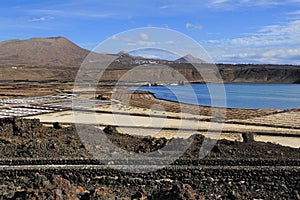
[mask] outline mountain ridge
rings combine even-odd
[[[86,56],[90,53],[90,51],[82,48],[66,38],[61,36],[56,37],[40,38],[32,38],[25,40],[14,39],[0,42],[0,65],[14,65],[37,66],[54,66],[75,67],[79,67],[82,62]]]
[[[174,61],[146,58],[131,55],[123,51],[116,54],[95,53],[80,47],[71,41],[64,37],[58,36],[59,37],[37,38],[33,38],[26,40],[20,40],[16,39],[0,42],[0,81],[33,80],[43,81],[50,80],[74,80],[80,66],[83,63],[95,69],[105,66],[105,63],[110,64],[109,69],[104,75],[103,80],[112,82],[117,80],[130,70],[138,66],[150,66],[142,71],[145,74],[157,73],[153,68],[156,64],[169,66],[181,74],[189,81],[203,83],[204,81],[202,77],[192,65],[194,63],[200,64],[205,73],[211,73],[222,77],[223,81],[227,83],[300,83],[300,67],[291,65],[251,64],[211,64],[203,62],[202,60],[191,55],[187,55]],[[173,76],[171,72],[165,75]],[[210,66],[217,66],[216,70]],[[111,63],[112,59],[115,62]]]

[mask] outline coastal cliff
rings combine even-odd
[[[233,83],[289,83],[291,84],[300,83],[300,67],[295,66],[277,65],[244,65],[240,64],[238,65],[234,65],[226,64],[228,65],[220,64],[216,66],[218,66],[219,70],[224,82]]]

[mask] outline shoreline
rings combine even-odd
[[[98,100],[94,99],[92,94],[82,96],[83,99],[93,102],[97,106],[93,109],[75,108],[74,112],[82,116],[82,123],[118,126],[123,129],[125,134],[133,134],[139,131],[141,136],[153,135],[153,131],[158,134],[157,137],[178,137],[177,131],[181,129],[183,133],[181,137],[188,137],[193,132],[208,135],[208,131],[215,132],[215,131],[222,132],[221,137],[227,139],[241,141],[241,133],[253,133],[267,139],[274,140],[278,143],[277,137],[285,137],[287,141],[293,139],[297,140],[300,128],[300,109],[284,110],[267,110],[228,108],[217,108],[206,106],[197,106],[158,99],[150,92],[135,91],[132,95],[127,90],[116,93],[110,93],[109,98],[113,98],[116,104],[109,105],[108,100]],[[23,116],[23,118],[39,118],[42,122],[49,123],[59,122],[63,124],[66,123],[74,123],[72,100],[68,95],[61,94],[57,96],[53,95],[46,98],[42,97],[36,97],[41,102],[33,104],[27,108],[22,110],[37,111],[29,116]],[[18,108],[24,104],[16,105],[8,110],[10,112],[14,109],[19,112]],[[36,98],[25,98],[23,103],[32,101]],[[88,120],[93,114],[99,121]],[[126,121],[116,121],[116,117]],[[124,102],[124,98],[126,100],[130,99],[129,103]],[[132,126],[132,122],[128,123],[128,119],[134,121]],[[80,96],[73,96],[73,98],[80,98]],[[177,126],[182,122],[184,126]],[[208,128],[215,125],[215,129]],[[50,113],[45,113],[47,108]],[[65,97],[62,99],[56,99],[59,97]],[[297,147],[293,143],[293,147]],[[6,107],[1,109],[7,109]]]
[[[163,85],[143,86],[142,85],[143,89],[138,89],[135,91],[140,92],[149,92],[155,98],[160,100],[172,102],[176,103],[180,103],[189,105],[206,107],[210,107],[222,109],[236,109],[257,110],[289,110],[300,109],[300,105],[299,103],[297,107],[291,106],[284,108],[275,108],[270,107],[270,108],[263,107],[259,107],[255,108],[250,106],[249,107],[236,105],[237,106],[229,106],[228,104],[223,106],[209,105],[200,104],[199,102],[197,103],[180,102],[176,97],[173,101],[173,99],[163,98],[165,97],[159,97],[159,91],[155,92],[151,91],[151,88],[162,87],[174,86],[177,87],[184,86],[180,84],[173,85],[171,84],[164,85],[162,84]],[[203,83],[187,83],[183,85],[233,85],[277,85],[275,86],[282,85],[298,85],[296,84],[283,84],[279,83],[275,84],[267,83],[207,83],[209,84]],[[224,95],[225,100],[224,101],[228,98],[227,94]],[[240,98],[244,96],[241,96],[237,98]],[[206,91],[203,93],[206,94]],[[209,94],[210,96],[210,91]]]
[[[218,123],[218,121],[214,122],[214,118],[206,115],[191,113],[174,112],[174,108],[179,109],[178,104],[180,103],[168,102],[157,99],[148,92],[137,93],[133,95],[130,105],[122,104],[106,105],[98,107],[94,110],[89,110],[67,111],[56,113],[45,114],[37,116],[25,117],[30,119],[39,118],[43,122],[50,123],[54,122],[67,123],[74,123],[74,113],[84,120],[80,122],[94,125],[100,125],[103,127],[107,125],[118,126],[123,133],[127,134],[145,136],[149,135],[153,136],[153,132],[157,133],[156,137],[165,137],[169,138],[178,137],[188,138],[192,133],[199,133],[203,135],[208,135],[209,126],[213,126],[213,123]],[[299,136],[300,122],[294,126],[289,119],[283,120],[288,117],[296,119],[295,116],[300,117],[300,110],[287,111],[261,110],[250,110],[250,115],[248,109],[229,109],[229,115],[224,121],[224,127],[217,130],[222,132],[220,137],[225,139],[241,141],[241,134],[246,132],[253,133],[261,138],[265,138],[266,141],[273,141],[280,142],[277,138],[285,137],[286,141],[291,141],[294,148],[300,147],[300,145],[295,145],[292,140],[298,141],[298,144],[300,144]],[[181,127],[183,135],[177,135],[178,129],[177,124],[181,121],[186,124],[187,128]],[[164,110],[156,110],[152,106],[154,104],[167,104]],[[200,106],[197,110],[205,109],[209,110],[214,108]],[[186,105],[189,110],[195,111],[194,106]],[[194,123],[200,123],[201,129],[195,127]],[[133,126],[126,122],[126,118],[132,121]],[[122,93],[121,97],[126,99],[126,94]],[[272,123],[266,123],[269,117]],[[162,120],[166,123],[161,128]],[[276,120],[277,119],[278,123],[271,118],[275,116]],[[96,121],[91,119],[92,116],[96,117]],[[121,121],[116,121],[115,117],[121,119]],[[283,119],[282,123],[278,121],[281,117]],[[191,130],[185,129],[192,126]],[[257,121],[254,120],[262,118]],[[208,127],[205,129],[202,127]]]

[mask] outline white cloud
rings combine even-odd
[[[169,25],[167,24],[163,24],[163,28],[169,28]]]
[[[298,10],[296,11],[290,12],[287,14],[292,15],[300,15],[300,10]]]
[[[176,7],[176,4],[166,4],[168,5],[164,5],[158,8],[162,9],[165,9],[172,8]]]
[[[188,29],[195,29],[199,30],[203,29],[203,26],[195,24],[190,23],[186,23],[185,27]]]
[[[294,45],[300,43],[300,20],[293,20],[295,21],[291,21],[284,25],[272,25],[263,27],[256,32],[254,33],[250,33],[248,34],[249,36],[230,39],[224,40],[213,40],[207,41],[211,44],[225,44],[230,46],[233,45],[238,47],[241,46],[267,46],[290,45]]]
[[[237,9],[241,7],[267,7],[280,5],[288,2],[277,0],[260,0],[256,1],[252,0],[208,0],[208,7],[210,8],[214,8],[222,10],[233,10]]]
[[[106,39],[111,40],[118,41],[120,46],[126,45],[133,46],[153,46],[161,43],[157,41],[150,41],[149,39],[149,35],[145,34],[146,33],[142,33],[139,35],[140,39],[137,39],[128,37],[124,37],[112,36]]]
[[[231,1],[229,0],[212,0],[211,3],[214,4],[221,4]]]
[[[32,14],[33,13],[48,15],[55,16],[64,17],[68,17],[68,18],[73,17],[77,17],[94,18],[111,18],[117,15],[114,13],[103,13],[87,11],[73,10],[61,10],[43,9],[33,9],[28,11],[28,12]]]
[[[145,46],[153,46],[157,44],[157,42],[151,41],[143,41],[139,40],[141,41],[137,41],[138,45]]]
[[[141,39],[144,40],[148,40],[149,38],[149,36],[145,33],[141,33],[140,36]]]
[[[167,41],[164,43],[169,44],[175,44],[175,42],[173,41]]]
[[[300,65],[300,45],[296,47],[291,47],[269,48],[261,48],[257,47],[251,48],[242,48],[223,46],[215,46],[207,47],[206,49],[216,63],[246,63],[277,64],[291,64]]]
[[[54,17],[44,16],[43,17],[35,18],[30,19],[29,22],[43,22],[54,19]]]
[[[295,11],[287,13],[288,19],[293,20],[295,20],[300,19],[300,10],[295,10]]]
[[[107,38],[109,40],[118,40],[119,38],[115,35],[112,36]]]
[[[293,20],[283,24],[275,24],[267,26],[262,27],[257,31],[253,33],[248,34],[248,36],[229,39],[219,40],[210,40],[206,41],[207,47],[211,56],[213,57],[216,62],[239,63],[262,63],[285,64],[296,64],[300,65],[300,20]]]

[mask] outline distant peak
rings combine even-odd
[[[176,60],[176,62],[185,63],[205,63],[205,61],[199,58],[192,56],[194,55],[188,54],[186,55],[185,56],[180,58]]]
[[[197,58],[190,54],[185,55],[183,58],[194,59],[200,59],[198,58]]]
[[[129,53],[125,51],[121,51],[117,54],[120,55],[129,55]]]
[[[117,55],[121,58],[132,58],[134,57],[127,52],[125,51],[120,51]]]

